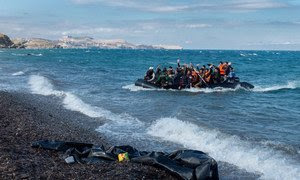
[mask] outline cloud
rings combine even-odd
[[[300,42],[292,41],[268,41],[264,42],[250,43],[249,43],[246,45],[251,46],[275,46],[273,45],[278,46],[287,46],[296,45],[300,45]]]
[[[254,10],[265,9],[282,8],[284,8],[290,6],[286,3],[279,2],[267,0],[260,0],[262,1],[257,0],[253,0],[249,1],[249,0],[247,1],[242,1],[238,3],[234,3],[229,6],[231,6],[236,9],[245,10]]]
[[[225,1],[217,0],[204,0],[200,2],[192,0],[179,3],[169,0],[160,1],[162,0],[151,0],[153,1],[147,0],[70,0],[77,4],[87,5],[88,4],[102,4],[110,6],[125,8],[130,8],[137,9],[141,11],[156,12],[162,13],[188,11],[223,11],[223,10],[242,11],[257,10],[268,9],[281,8],[285,8],[291,6],[286,2],[281,2],[274,0],[229,0]]]
[[[283,27],[284,26],[300,26],[300,21],[271,21],[264,24],[269,25],[270,25],[278,27],[279,26]]]
[[[208,24],[186,24],[184,27],[193,29],[204,28],[212,27],[212,25]]]
[[[116,28],[100,27],[93,27],[95,28],[90,27],[87,27],[83,28],[79,28],[71,29],[63,31],[58,31],[63,35],[89,35],[103,33],[114,33],[118,32],[118,33],[123,31],[122,29]]]

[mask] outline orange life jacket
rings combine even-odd
[[[225,75],[226,71],[225,73],[226,69],[226,65],[224,64],[222,64],[219,66],[220,72],[221,75]]]
[[[192,74],[193,78],[197,78],[198,76],[198,75],[196,71],[192,71]]]
[[[192,71],[192,78],[193,76],[192,82],[195,83],[199,81],[199,76],[197,72],[196,71]]]
[[[211,76],[211,74],[209,70],[205,73],[204,78],[205,76],[205,80],[207,83],[210,82]]]

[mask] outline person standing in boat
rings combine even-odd
[[[225,72],[227,76],[228,76],[233,69],[232,65],[231,67],[231,62],[228,62],[227,64],[226,71]]]
[[[148,72],[147,70],[145,77],[144,75],[144,80],[149,81],[147,82],[152,82],[155,78],[155,74],[153,68],[154,67],[149,67]]]

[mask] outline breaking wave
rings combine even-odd
[[[28,83],[32,92],[32,93],[47,96],[54,96],[58,97],[62,99],[63,106],[67,109],[79,112],[93,118],[104,118],[104,119],[113,121],[115,126],[118,127],[126,125],[134,124],[139,126],[143,125],[143,123],[127,114],[115,114],[108,110],[101,108],[102,107],[93,106],[84,102],[84,101],[74,94],[69,92],[62,91],[56,90],[55,89],[53,85],[49,79],[43,76],[37,75],[31,75],[29,79]],[[108,129],[105,130],[109,130],[109,129],[108,126],[106,126]],[[133,126],[131,127],[135,127],[137,126]]]
[[[280,85],[268,86],[269,87],[265,86],[266,87],[262,86],[255,86],[255,89],[254,87],[253,91],[258,92],[263,92],[276,91],[286,89],[295,89],[300,87],[299,82],[295,81],[291,81],[284,85]]]
[[[31,75],[29,79],[28,83],[30,86],[31,91],[35,94],[38,94],[46,96],[52,95],[56,96],[60,96],[59,97],[64,95],[64,93],[65,92],[61,91],[54,90],[53,86],[47,78],[39,75]]]
[[[241,140],[239,137],[227,135],[215,130],[208,130],[191,123],[179,120],[176,118],[161,118],[152,124],[148,129],[147,133],[152,136],[157,137],[163,140],[180,144],[187,148],[196,149],[201,150],[208,153],[217,160],[227,162],[235,165],[250,172],[257,173],[261,175],[263,179],[300,179],[300,166],[290,158],[285,156],[279,152],[270,148],[254,145],[249,142]]]
[[[19,71],[12,74],[14,76],[21,76],[25,74],[23,71]]]

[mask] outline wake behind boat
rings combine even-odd
[[[255,87],[251,84],[246,82],[240,82],[239,78],[235,74],[234,70],[230,62],[220,62],[218,67],[212,64],[208,64],[208,69],[204,64],[200,69],[198,64],[195,68],[192,63],[190,66],[186,65],[180,66],[180,60],[177,60],[177,67],[174,72],[172,65],[168,69],[166,68],[160,69],[159,65],[154,73],[153,67],[150,67],[145,76],[144,79],[138,79],[135,83],[136,86],[140,86],[144,88],[149,88],[154,89],[158,88],[169,89],[176,89],[201,88],[219,88],[217,87],[225,88],[229,88],[233,89],[239,87],[247,89],[252,89]]]

